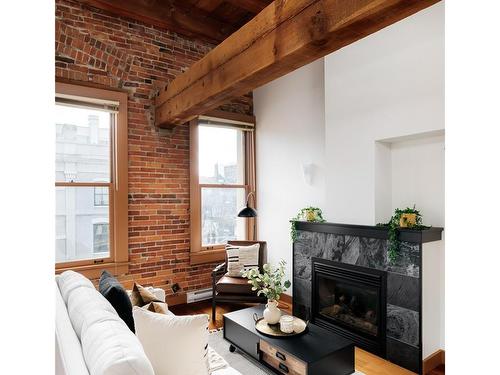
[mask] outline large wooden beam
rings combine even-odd
[[[185,1],[161,0],[77,0],[80,2],[91,6],[109,11],[117,15],[137,20],[163,28],[190,37],[197,38],[217,44],[223,40],[235,30],[234,26],[226,24],[210,16],[210,14],[202,10],[191,5]]]
[[[381,29],[437,2],[440,0],[298,0],[292,1],[276,0],[254,18],[211,51],[188,70],[169,84],[165,91],[158,96],[156,102],[156,125],[162,127],[185,123],[192,118],[216,107],[233,97],[239,96]]]
[[[262,0],[225,0],[232,4],[237,6],[245,10],[256,14],[263,10],[265,7],[269,5],[270,1]]]

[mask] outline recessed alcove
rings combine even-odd
[[[444,130],[421,133],[398,137],[375,140],[375,222],[386,222],[390,217],[396,208],[403,208],[414,205],[423,213],[424,222],[436,226],[444,226]]]

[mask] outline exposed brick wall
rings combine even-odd
[[[207,53],[214,46],[207,43],[187,39],[174,33],[128,19],[117,17],[104,11],[81,5],[77,2],[65,0],[56,0],[56,77],[78,81],[91,82],[113,88],[125,89],[128,93],[129,185],[129,235],[130,273],[119,277],[127,288],[133,281],[164,288],[171,294],[170,284],[178,282],[184,292],[210,286],[210,272],[214,265],[189,266],[189,134],[187,126],[178,126],[170,131],[156,129],[153,122],[154,110],[153,98],[170,81]],[[251,94],[222,106],[225,110],[252,114],[252,101]]]

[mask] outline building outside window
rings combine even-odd
[[[93,223],[93,254],[109,254],[109,224],[104,222],[98,223]]]
[[[109,191],[107,187],[94,187],[94,206],[109,206]]]

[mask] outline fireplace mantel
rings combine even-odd
[[[340,235],[347,235],[383,239],[388,239],[388,229],[381,226],[374,226],[347,224],[331,223],[326,222],[320,223],[316,222],[296,221],[296,230],[326,233],[330,233]],[[442,240],[442,233],[444,229],[441,227],[430,227],[432,228],[422,230],[406,229],[399,229],[399,240],[407,242],[418,243],[424,243]]]

